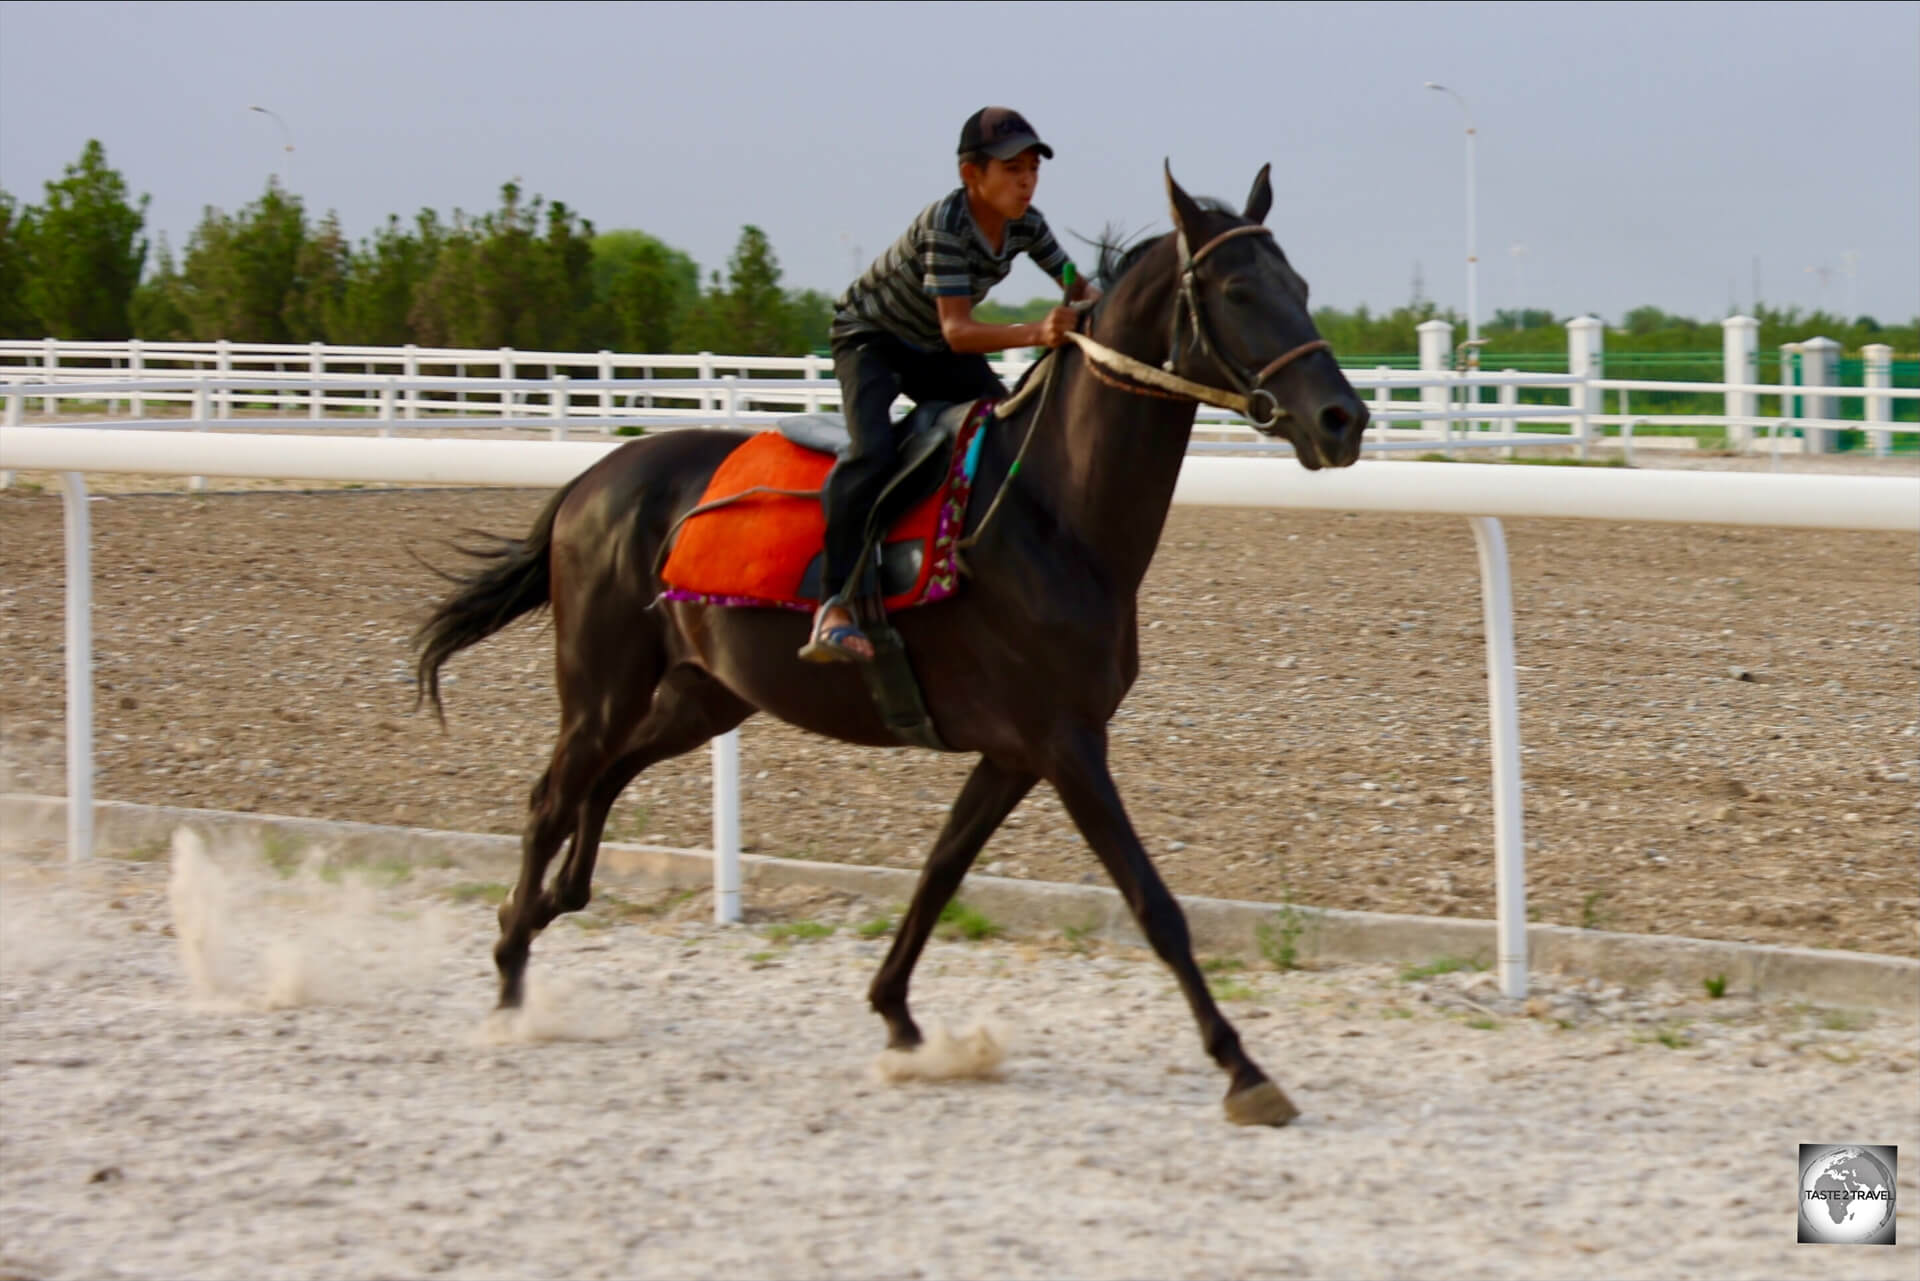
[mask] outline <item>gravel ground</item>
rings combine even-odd
[[[1287,1130],[1242,1130],[1220,1119],[1220,1088],[1169,975],[1141,953],[937,940],[914,993],[925,1023],[985,1021],[1009,1048],[998,1080],[882,1085],[871,1070],[883,1031],[861,1000],[885,941],[862,933],[888,906],[804,891],[757,904],[755,924],[716,928],[703,898],[602,897],[541,940],[530,1010],[515,1024],[487,1023],[491,908],[452,871],[379,869],[381,888],[309,868],[285,880],[244,849],[207,854],[176,838],[176,853],[65,868],[50,850],[0,854],[0,1106],[0,1277],[716,1276],[903,1277],[1768,1277],[1840,1269],[1853,1278],[1912,1278],[1919,1253],[1914,1163],[1899,1176],[1900,1246],[1815,1257],[1794,1243],[1797,1143],[1867,1141],[1920,1150],[1911,1023],[1675,992],[1602,990],[1545,977],[1525,1007],[1502,1002],[1484,974],[1358,967],[1315,973],[1219,969],[1214,982],[1250,1045],[1304,1109]]]
[[[1532,521],[1508,522],[1517,620],[1531,909],[1536,920],[1603,928],[1915,955],[1920,945],[1920,753],[1915,711],[1920,689],[1920,548],[1907,536]],[[1177,893],[1479,918],[1493,915],[1486,708],[1478,581],[1468,525],[1459,519],[1176,509],[1144,592],[1143,676],[1113,725],[1115,770],[1145,841]],[[407,634],[440,587],[408,554],[450,559],[438,544],[464,527],[522,533],[544,493],[464,490],[134,493],[151,479],[118,477],[94,507],[99,796],[122,800],[515,833],[554,730],[550,631],[531,622],[455,659],[447,671],[449,731],[411,712]],[[845,748],[758,717],[742,728],[746,848],[789,857],[917,866],[968,766],[964,758]],[[58,794],[62,781],[61,520],[57,497],[0,492],[0,785]],[[709,767],[698,754],[655,768],[628,788],[608,827],[613,837],[698,847],[709,842]],[[1001,874],[1066,882],[1100,873],[1050,793],[1036,792],[989,847],[983,865]],[[1920,476],[1912,465],[1850,458],[1791,460],[1796,468]]]

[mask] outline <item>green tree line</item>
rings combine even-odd
[[[0,190],[0,338],[125,339],[436,346],[549,350],[797,355],[825,347],[832,303],[820,292],[786,290],[777,256],[763,229],[745,225],[723,272],[702,275],[690,256],[639,230],[600,231],[563,202],[527,197],[516,182],[503,185],[498,208],[476,216],[423,210],[408,223],[395,216],[356,245],[332,213],[314,220],[301,199],[270,180],[260,198],[233,214],[208,206],[177,259],[162,236],[149,261],[145,195],[135,201],[95,140],[35,206]]]
[[[690,256],[637,229],[601,232],[569,206],[503,184],[498,208],[478,215],[422,210],[407,222],[396,216],[355,244],[331,212],[315,220],[300,198],[270,180],[260,198],[233,214],[209,206],[179,255],[146,237],[147,196],[134,199],[97,140],[31,206],[0,189],[0,337],[277,342],[686,353],[799,354],[825,347],[832,304],[825,294],[785,289],[778,258],[763,230],[745,225],[725,268],[705,277]],[[1466,337],[1462,318],[1424,299],[1389,310],[1321,308],[1314,313],[1320,331],[1349,362],[1412,363],[1419,323],[1438,317],[1454,323],[1456,341]],[[1762,365],[1785,343],[1824,334],[1853,354],[1866,343],[1885,342],[1904,355],[1920,351],[1920,318],[1884,327],[1873,318],[1759,307]],[[1719,320],[1697,321],[1648,306],[1633,309],[1605,334],[1610,371],[1635,358],[1712,354],[1722,347]],[[1497,312],[1482,330],[1485,364],[1544,368],[1565,357],[1564,316],[1532,310]],[[1054,300],[1039,297],[1020,305],[983,304],[979,318],[994,323],[1038,319]]]

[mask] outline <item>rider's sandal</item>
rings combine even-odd
[[[869,662],[871,658],[845,645],[847,641],[855,638],[866,640],[865,634],[856,623],[851,622],[831,627],[823,626],[827,606],[822,606],[816,614],[813,634],[808,643],[799,652],[798,657],[804,661],[819,663],[840,662]]]

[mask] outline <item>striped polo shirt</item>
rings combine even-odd
[[[1006,223],[1003,245],[997,254],[988,246],[972,218],[964,186],[924,209],[900,238],[837,299],[830,334],[833,340],[869,332],[884,332],[922,350],[945,351],[935,300],[940,297],[971,297],[976,305],[1010,272],[1017,254],[1028,253],[1042,269],[1059,281],[1069,258],[1054,239],[1039,208],[1030,207],[1021,217]]]

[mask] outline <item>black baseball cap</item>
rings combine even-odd
[[[991,157],[1006,160],[1034,147],[1044,158],[1053,159],[1054,151],[1039,138],[1035,130],[1021,114],[1009,108],[990,106],[981,109],[968,118],[961,133],[958,153],[983,152]]]

